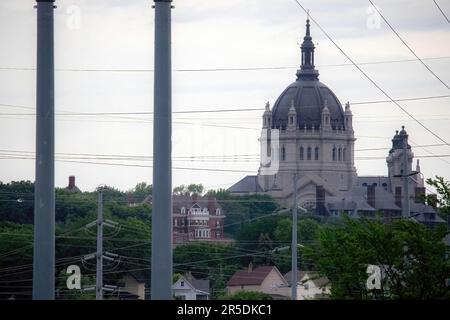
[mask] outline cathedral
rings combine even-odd
[[[405,129],[396,132],[392,140],[392,146],[386,159],[387,165],[387,176],[358,176],[354,162],[354,149],[355,137],[351,107],[347,101],[344,108],[332,90],[319,80],[319,73],[315,66],[314,52],[315,48],[310,32],[309,18],[306,24],[306,33],[301,48],[301,66],[296,75],[296,80],[283,91],[272,107],[267,103],[262,118],[262,129],[260,139],[260,167],[257,175],[245,177],[227,190],[233,194],[239,195],[254,194],[268,194],[275,198],[283,208],[292,206],[295,194],[299,205],[320,215],[335,216],[345,213],[353,217],[374,216],[376,212],[382,212],[386,218],[408,216],[427,224],[443,222],[436,213],[436,205],[425,205],[425,191],[424,182],[418,160],[414,171],[412,168],[414,155],[408,141],[408,135]]]

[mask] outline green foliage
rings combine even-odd
[[[260,292],[254,291],[239,291],[235,293],[227,295],[223,295],[218,298],[220,300],[272,300],[271,296],[268,294]]]
[[[131,190],[127,193],[131,194],[135,203],[139,203],[143,201],[147,196],[152,194],[153,188],[154,187],[150,184],[145,183],[147,182],[140,182]]]
[[[95,300],[96,297],[95,290],[90,291],[86,291],[82,290],[84,288],[88,287],[95,286],[95,276],[81,276],[81,288],[80,290],[76,289],[67,289],[67,280],[70,275],[66,273],[66,267],[59,272],[57,279],[56,299],[61,300]]]
[[[332,298],[341,299],[369,299],[375,297],[398,299],[435,299],[450,298],[449,288],[445,286],[445,280],[450,273],[450,267],[448,255],[448,248],[442,241],[447,232],[444,228],[428,229],[423,225],[410,220],[397,220],[388,225],[376,220],[354,220],[344,216],[343,225],[334,227],[326,226],[322,227],[319,234],[319,243],[304,249],[305,256],[314,261],[317,271],[330,279],[332,284],[331,289]],[[366,270],[369,264],[381,266],[386,270],[386,278],[383,282],[381,291],[369,292],[366,288],[367,275]]]
[[[191,196],[194,194],[202,195],[204,191],[204,186],[201,184],[190,184],[188,185],[182,185],[178,186],[173,189],[173,193],[176,195],[180,195]]]
[[[31,299],[31,290],[32,268],[31,268],[33,253],[33,226],[29,224],[17,224],[0,220],[0,281],[2,288],[0,295],[0,299],[7,299],[13,296],[17,299]]]
[[[242,226],[256,219],[262,218],[264,216],[269,216],[278,209],[278,205],[274,199],[267,195],[257,195],[239,196],[231,195],[230,193],[223,190],[216,191],[209,191],[208,194],[216,197],[218,201],[224,210],[226,216],[225,233],[231,237],[235,237]],[[255,239],[254,240],[259,238],[259,233]]]
[[[12,182],[8,184],[0,184],[0,196],[4,197],[0,203],[0,280],[5,287],[1,290],[0,299],[11,297],[13,291],[16,299],[31,297],[31,292],[33,241],[33,182]],[[110,187],[104,187],[104,217],[118,222],[121,227],[112,229],[108,227],[104,228],[104,249],[121,255],[119,265],[105,263],[105,281],[113,285],[124,272],[137,269],[136,273],[148,279],[151,250],[151,206],[144,204],[131,207],[127,205],[125,193]],[[90,261],[82,263],[80,257],[96,251],[96,228],[85,229],[84,226],[97,218],[97,192],[71,192],[65,189],[56,189],[56,233],[55,246],[56,274],[62,276],[68,265],[75,264],[80,266],[83,275],[82,279],[92,277],[95,273],[95,261]],[[88,298],[90,294],[80,293],[76,299]],[[61,297],[67,296],[64,291],[60,290]],[[138,189],[146,186],[140,185]]]
[[[426,180],[427,184],[435,188],[439,195],[438,201],[439,203],[439,207],[438,212],[443,219],[447,219],[448,215],[450,215],[450,182],[443,179],[443,177],[437,176],[436,175],[435,179],[430,178]],[[428,196],[428,202],[433,201]]]
[[[182,273],[191,272],[194,277],[208,279],[211,281],[212,290],[214,296],[225,289],[227,281],[234,272],[242,268],[242,266],[239,262],[239,257],[242,253],[236,251],[235,247],[231,245],[216,244],[200,242],[191,243],[177,246],[174,250],[173,254],[174,266],[174,271]]]
[[[17,223],[33,223],[34,211],[34,184],[29,181],[23,181],[17,182],[13,181],[6,184],[0,183],[0,221],[7,221]]]

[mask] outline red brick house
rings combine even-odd
[[[215,198],[206,196],[204,197],[195,194],[192,196],[183,196],[173,195],[173,241],[174,245],[194,241],[228,242],[229,240],[225,239],[224,234],[224,222],[225,216],[222,208]]]

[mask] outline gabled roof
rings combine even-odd
[[[214,211],[218,208],[222,209],[216,198],[212,197],[195,195],[191,197],[186,195],[173,195],[173,212],[179,212],[183,206],[187,210],[194,206],[197,206],[201,208],[207,207],[210,213]]]
[[[197,279],[194,277],[189,273],[187,273],[179,278],[172,286],[173,290],[176,284],[181,282],[184,281],[186,286],[182,289],[188,289],[205,294],[210,294],[209,289],[210,291],[210,281],[206,279]]]
[[[185,274],[184,278],[196,289],[204,292],[209,293],[210,287],[210,280],[206,279],[196,279],[190,272],[186,274]]]
[[[275,271],[279,274],[281,279],[285,280],[278,270],[275,266],[262,266],[256,268],[251,271],[247,270],[242,270],[236,271],[229,281],[228,280],[227,286],[231,286],[254,285],[261,285],[263,281],[264,281],[271,271],[275,269]]]
[[[381,210],[390,210],[401,211],[401,208],[395,204],[395,198],[393,194],[388,192],[378,185],[375,189],[375,204],[374,209]],[[367,202],[367,188],[365,187],[354,186],[352,190],[351,189],[351,194],[355,196],[359,196],[365,198]]]

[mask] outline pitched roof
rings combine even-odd
[[[178,213],[183,206],[188,210],[196,204],[202,208],[207,207],[210,212],[214,212],[216,208],[222,209],[216,198],[212,197],[195,195],[191,197],[186,195],[173,195],[173,211]]]
[[[189,272],[185,274],[184,278],[196,289],[204,292],[209,293],[210,289],[210,280],[206,279],[197,279]]]
[[[292,282],[292,269],[291,271],[287,272],[284,276],[284,277],[290,286]],[[301,281],[306,274],[307,271],[303,271],[299,270],[297,273],[297,282]]]
[[[318,273],[315,271],[311,271],[299,270],[297,273],[297,282],[301,282],[312,281],[316,287],[320,288],[325,286],[329,284],[330,280],[326,277],[319,277]],[[287,282],[291,285],[292,273],[292,271],[288,271],[284,276]]]
[[[231,192],[232,193],[247,193],[262,192],[263,190],[260,186],[257,180],[257,176],[247,176],[242,179],[230,187],[227,191]]]
[[[226,285],[228,286],[255,285],[261,285],[264,280],[272,270],[277,267],[271,266],[262,266],[256,268],[251,271],[247,270],[242,270],[236,271]]]

